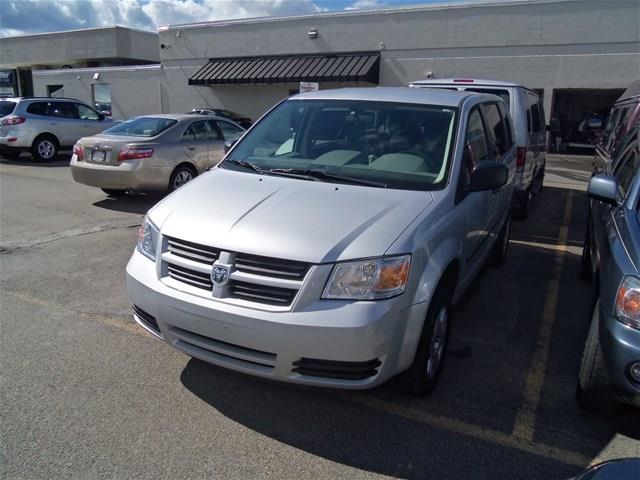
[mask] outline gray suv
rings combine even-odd
[[[127,266],[127,286],[136,321],[150,333],[192,357],[249,374],[294,383],[352,389],[370,388],[404,371],[404,383],[413,394],[424,394],[433,388],[440,372],[449,332],[451,307],[487,262],[497,265],[505,260],[510,232],[510,209],[514,192],[515,144],[507,105],[496,95],[407,88],[357,88],[313,92],[290,97],[272,109],[233,146],[222,163],[164,199],[149,212],[140,230],[139,243]]]
[[[582,259],[582,277],[595,279],[596,301],[580,367],[577,397],[579,403],[586,407],[603,411],[613,410],[619,400],[640,406],[640,188],[640,145],[638,136],[640,128],[637,122],[620,147],[613,162],[608,162],[604,173],[594,176],[589,183],[588,192],[592,199],[587,232]]]
[[[17,158],[22,151],[30,151],[35,160],[48,161],[54,159],[61,148],[71,148],[78,139],[99,133],[114,125],[114,121],[110,119],[83,103],[73,99],[41,97],[0,98],[0,155],[9,158]]]

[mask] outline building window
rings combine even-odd
[[[112,115],[111,94],[111,88],[110,84],[103,83],[99,84],[92,84],[92,95],[93,103],[97,111],[109,117],[113,116]]]
[[[50,97],[64,97],[64,85],[47,85],[47,96]]]

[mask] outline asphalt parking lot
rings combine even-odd
[[[0,294],[2,478],[26,479],[57,478],[373,478],[381,476],[440,479],[564,479],[600,459],[640,455],[640,423],[637,409],[625,408],[610,418],[581,411],[574,402],[575,380],[590,316],[591,286],[577,278],[586,217],[586,182],[591,163],[588,157],[550,157],[545,185],[527,222],[515,222],[506,265],[483,272],[457,310],[443,374],[434,394],[425,398],[408,397],[390,385],[363,392],[326,391],[278,384],[235,373],[191,359],[150,337],[132,321],[125,291],[124,272],[143,215],[161,196],[108,199],[101,191],[73,183],[67,166],[69,158],[47,164],[0,160]]]

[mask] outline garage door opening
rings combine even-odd
[[[625,89],[554,89],[551,119],[551,148],[560,151],[570,151],[576,153],[590,153],[598,139],[602,135],[606,119],[613,104],[623,93]]]

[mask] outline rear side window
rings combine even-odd
[[[501,157],[507,152],[510,147],[510,140],[507,135],[507,129],[498,107],[496,103],[481,104],[482,113],[485,121],[487,133],[489,139],[489,143],[493,152],[493,157],[497,159]]]
[[[8,101],[0,101],[0,117],[3,117],[12,113],[16,105],[16,102]]]
[[[27,110],[26,108],[27,113],[38,115],[47,115],[48,107],[48,102],[35,102],[28,105]]]
[[[213,135],[209,128],[208,122],[203,121],[199,121],[192,123],[183,135],[183,140],[196,141],[203,141],[208,140],[213,137]]]

